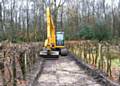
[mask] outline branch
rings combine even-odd
[[[60,2],[61,4],[61,0],[60,1],[58,5],[55,10],[54,10],[52,14],[56,13],[57,10],[62,6],[63,6],[63,5],[65,2],[65,0],[64,1],[61,5]]]

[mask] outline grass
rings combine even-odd
[[[120,60],[118,59],[113,59],[112,62],[112,67],[120,67]]]

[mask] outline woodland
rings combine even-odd
[[[112,80],[119,83],[120,81],[120,25],[120,0],[0,0],[0,84],[2,83],[3,86],[22,86],[21,83],[25,84],[27,80],[27,72],[31,71],[32,67],[39,58],[38,57],[39,51],[42,49],[43,43],[46,38],[47,31],[46,30],[47,25],[46,22],[47,21],[46,16],[46,9],[48,5],[48,1],[50,3],[49,6],[51,10],[52,18],[53,18],[56,31],[64,31],[65,33],[65,38],[64,36],[66,46],[69,50],[71,52],[75,55],[76,55],[78,59],[81,59],[91,66],[91,68],[99,70],[102,73],[107,77]]]

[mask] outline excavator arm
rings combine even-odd
[[[47,39],[45,40],[44,47],[50,50],[50,49],[55,48],[56,44],[56,33],[55,28],[51,14],[50,9],[48,6],[46,11],[47,23]]]
[[[52,50],[55,49],[56,45],[56,33],[55,28],[52,17],[50,10],[50,9],[48,6],[46,10],[46,14],[47,20],[46,18],[47,24],[47,38],[44,43],[44,48],[41,52],[40,50],[40,56],[47,57],[47,58],[50,57],[56,57],[54,58],[59,57],[59,51]]]

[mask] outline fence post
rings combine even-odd
[[[112,76],[111,73],[111,61],[110,48],[108,44],[107,46],[107,58],[106,56],[107,60],[107,73],[110,75],[108,76]]]
[[[99,42],[98,47],[98,59],[99,57],[98,67],[99,69],[103,69],[101,68],[102,64],[102,59],[103,61],[102,57],[101,53],[102,55],[102,46]]]
[[[16,66],[15,55],[13,55],[13,60],[12,64],[13,72],[13,86],[17,86],[16,75]]]

